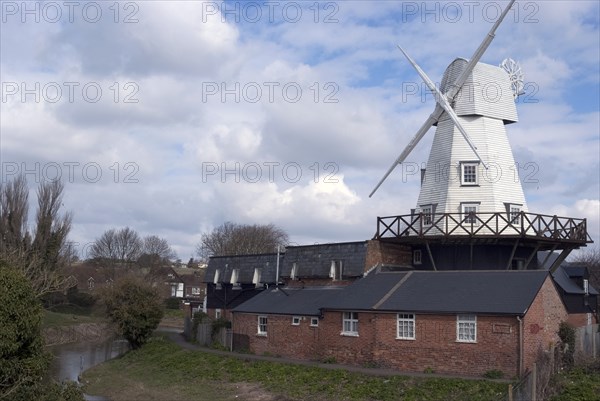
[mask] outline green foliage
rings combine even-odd
[[[92,294],[81,292],[76,287],[72,287],[67,290],[67,301],[70,303],[83,308],[91,308],[96,302],[96,298]]]
[[[92,389],[86,385],[86,393],[106,395],[115,400],[126,400],[112,396],[123,391],[122,386],[112,385],[118,380],[126,380],[128,386],[146,390],[150,395],[160,391],[169,394],[170,400],[209,399],[198,392],[218,392],[220,399],[234,399],[227,394],[233,383],[248,383],[256,385],[273,395],[273,399],[296,400],[397,401],[479,401],[500,400],[506,392],[507,384],[480,380],[471,380],[436,378],[412,378],[400,376],[378,377],[340,370],[264,361],[250,361],[198,351],[190,352],[169,341],[153,339],[142,348],[84,372],[84,381],[94,384]]]
[[[574,362],[575,338],[575,330],[572,326],[565,322],[560,322],[559,328],[558,335],[564,345],[563,358],[563,363],[568,367],[573,366]]]
[[[554,401],[596,401],[600,400],[600,363],[597,362],[595,367],[591,366],[572,369],[559,374],[556,380],[559,388],[559,394],[551,399]]]
[[[23,389],[34,385],[44,374],[49,366],[50,356],[43,350],[43,339],[41,333],[42,307],[36,297],[30,284],[23,274],[6,266],[0,265],[0,322],[0,375],[0,394],[15,392],[12,397]]]
[[[219,332],[222,328],[230,328],[232,327],[231,322],[223,318],[215,319],[212,323],[212,329],[211,333],[213,340],[215,337]]]
[[[111,288],[107,288],[103,291],[102,296],[108,317],[116,324],[118,332],[127,340],[132,348],[135,349],[146,343],[160,322],[163,315],[163,306],[158,291],[149,284],[140,280],[132,278],[125,278]]]
[[[180,309],[181,301],[181,299],[179,298],[166,298],[164,301],[165,308],[170,309]]]
[[[483,374],[483,377],[490,379],[501,379],[504,375],[504,373],[502,371],[498,370],[489,370]]]

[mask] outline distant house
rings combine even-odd
[[[552,275],[569,316],[567,321],[574,327],[579,327],[598,323],[598,297],[599,293],[589,282],[589,271],[585,265],[561,265]]]
[[[245,349],[258,354],[267,352],[292,358],[318,360],[333,359],[340,363],[380,366],[405,371],[422,372],[428,368],[440,373],[479,375],[492,370],[501,370],[508,378],[519,375],[532,366],[540,352],[559,341],[557,334],[559,323],[567,319],[567,312],[548,271],[458,271],[436,272],[391,269],[381,266],[348,286],[332,286],[271,288],[233,309],[234,348]]]
[[[80,263],[66,267],[61,270],[61,274],[67,278],[72,287],[76,287],[78,291],[82,292],[93,293],[98,292],[102,287],[111,286],[130,272],[125,269],[114,268],[98,266],[94,264]]]

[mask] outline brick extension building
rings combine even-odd
[[[333,359],[339,363],[380,366],[405,371],[423,372],[426,368],[441,373],[480,375],[491,370],[500,370],[508,377],[517,376],[532,366],[539,352],[547,350],[549,345],[558,341],[557,333],[559,323],[567,318],[566,310],[547,271],[460,271],[438,272],[390,270],[380,267],[347,287],[272,288],[235,308],[233,312],[234,347],[247,349],[258,354],[269,353],[298,359],[317,360]]]

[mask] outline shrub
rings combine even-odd
[[[179,298],[166,298],[164,301],[165,308],[168,309],[180,309],[181,299]]]
[[[149,284],[140,280],[132,278],[125,278],[111,288],[105,288],[102,294],[102,298],[106,308],[107,315],[117,327],[117,331],[129,342],[130,346],[134,349],[138,348],[148,341],[154,331],[158,326],[163,315],[163,306],[158,291]]]
[[[83,396],[77,386],[68,384],[62,385],[44,380],[48,370],[51,355],[44,350],[41,324],[43,315],[41,304],[34,294],[33,288],[28,280],[19,272],[0,262],[0,329],[0,399],[15,401],[83,401]]]
[[[568,367],[572,367],[574,363],[575,339],[575,330],[572,326],[565,322],[561,322],[559,326],[558,336],[559,336],[563,344],[563,363]]]
[[[504,375],[504,373],[502,371],[493,369],[495,370],[490,370],[486,371],[483,375],[483,377],[490,379],[501,379]]]
[[[91,308],[96,302],[96,298],[91,294],[80,292],[76,287],[72,287],[67,290],[67,301],[70,303],[83,308]]]

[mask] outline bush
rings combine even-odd
[[[140,280],[132,278],[125,278],[111,288],[106,288],[101,295],[106,308],[107,315],[117,327],[117,332],[125,338],[133,349],[137,349],[148,341],[153,332],[158,326],[163,315],[163,306],[158,291],[149,284]]]
[[[575,330],[572,326],[565,322],[560,322],[558,334],[563,344],[563,363],[568,367],[572,367],[574,363],[575,339]]]
[[[62,385],[43,379],[47,374],[51,356],[44,349],[41,325],[43,314],[41,303],[35,296],[32,286],[22,273],[12,269],[0,262],[0,330],[0,399],[15,401],[83,401],[83,395],[77,386],[73,384]]]
[[[75,287],[70,287],[67,292],[67,301],[70,303],[83,308],[91,308],[96,302],[96,298],[91,294],[81,292]]]
[[[180,309],[180,306],[181,302],[180,298],[166,298],[164,301],[165,308],[168,309]]]
[[[504,375],[504,373],[502,371],[498,370],[487,370],[483,375],[483,377],[490,379],[501,379]]]

